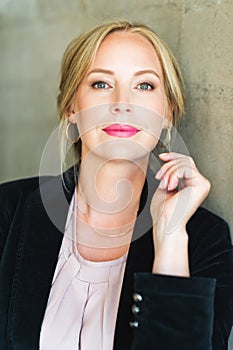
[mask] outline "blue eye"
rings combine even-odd
[[[144,82],[145,83],[141,83],[138,85],[138,89],[141,90],[145,91],[154,90],[154,86],[152,84]]]
[[[109,84],[106,83],[102,81],[96,81],[98,82],[94,82],[91,86],[95,89],[108,89],[110,87]]]

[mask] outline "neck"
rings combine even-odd
[[[101,223],[102,221],[101,217],[111,217],[116,216],[120,217],[136,211],[138,207],[143,186],[148,163],[148,159],[141,159],[136,162],[118,159],[105,162],[104,161],[94,156],[86,158],[81,163],[78,191],[78,196],[81,212],[84,213],[89,223]]]
[[[104,260],[111,260],[117,258],[127,252],[131,240],[139,206],[140,198],[142,190],[145,180],[145,176],[148,164],[148,159],[141,159],[136,162],[118,159],[105,162],[96,158],[94,157],[89,157],[81,162],[79,181],[77,191],[78,219],[79,227],[77,226],[78,232],[85,230],[80,227],[86,227],[85,231],[85,235],[81,235],[82,239],[78,247],[79,251],[82,255],[90,260],[99,261],[103,260],[103,253],[105,257]],[[96,245],[91,247],[89,244],[85,245],[86,236],[95,238]]]

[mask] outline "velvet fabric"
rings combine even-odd
[[[114,350],[172,350],[227,350],[228,338],[232,327],[233,311],[233,271],[232,248],[228,225],[220,218],[203,208],[199,208],[188,223],[190,278],[151,274],[154,256],[152,231],[151,226],[143,236],[138,235],[132,242],[128,256],[121,294],[114,339]],[[40,179],[34,178],[15,181],[1,185],[0,190],[0,254],[1,258],[0,271],[0,350],[39,350],[40,330],[62,240],[69,205],[75,185],[72,175],[66,188],[62,187],[61,176]],[[148,209],[146,207],[144,219],[138,220],[135,227],[135,236],[151,220]],[[142,296],[142,300],[136,302],[141,311],[136,315],[132,314],[133,295],[136,291]],[[145,199],[152,191],[147,183],[142,192],[140,213],[149,201]],[[138,321],[138,327],[134,329],[129,326],[132,321]],[[49,218],[46,209],[47,204],[52,211]],[[56,226],[51,219],[53,214],[57,221]],[[42,201],[43,193],[46,194],[47,202]]]

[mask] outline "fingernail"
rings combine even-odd
[[[156,173],[155,178],[159,180],[162,174],[162,172],[160,170]]]
[[[164,179],[162,179],[159,185],[160,190],[161,189],[165,189],[166,187],[166,183]]]

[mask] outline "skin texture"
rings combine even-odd
[[[130,229],[125,242],[120,244],[91,247],[85,244],[85,240],[78,244],[78,249],[81,255],[92,261],[104,261],[118,258],[128,251],[139,204],[141,193],[145,178],[149,154],[158,141],[157,136],[141,128],[139,132],[129,138],[131,144],[126,148],[125,139],[112,136],[103,131],[103,125],[98,125],[93,117],[93,128],[87,130],[81,134],[82,145],[80,178],[77,190],[78,203],[82,210],[77,212],[77,222],[85,223],[87,228],[92,227],[110,230],[115,228],[117,223],[118,228],[129,225]],[[171,112],[168,108],[164,88],[162,71],[158,57],[152,45],[144,38],[138,34],[118,32],[107,36],[101,45],[93,62],[77,91],[70,110],[69,121],[76,124],[80,127],[80,120],[77,120],[77,113],[103,105],[109,107],[108,112],[115,124],[120,115],[133,115],[133,106],[136,105],[151,111],[160,116],[161,127],[168,128],[171,117]],[[153,268],[154,273],[185,276],[189,276],[188,255],[188,237],[186,231],[186,225],[189,219],[208,194],[210,187],[209,181],[200,174],[191,158],[180,154],[172,153],[160,154],[161,159],[164,163],[156,177],[160,184],[153,197],[151,204],[151,212],[153,223],[155,258]],[[125,199],[128,187],[124,188],[122,194],[117,192],[117,184],[123,180],[130,185],[131,191],[125,206]],[[119,204],[118,210],[108,211],[109,204],[115,201]],[[183,204],[185,209],[180,212],[177,208],[177,203]],[[98,210],[104,202],[106,206],[103,211]],[[87,185],[87,171],[90,179]],[[89,169],[98,169],[95,173]],[[94,191],[99,195],[93,196]],[[114,154],[111,160],[110,154]],[[104,107],[103,113],[107,112]]]

